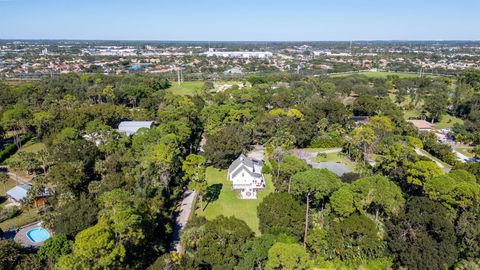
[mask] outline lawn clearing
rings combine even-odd
[[[353,171],[355,170],[355,164],[341,153],[337,152],[333,152],[335,153],[327,153],[326,156],[322,156],[322,154],[316,156],[318,157],[315,158],[315,162],[331,162],[342,163],[346,165]]]
[[[7,220],[1,223],[0,224],[0,228],[5,231],[10,229],[13,227],[18,228],[24,225],[25,225],[29,224],[38,220],[38,218],[37,213],[38,213],[37,209],[33,208],[29,208],[27,209],[23,209],[21,214],[13,218]]]
[[[233,216],[246,222],[249,227],[258,235],[260,234],[259,227],[259,221],[257,215],[257,208],[266,196],[274,191],[273,183],[269,175],[266,176],[266,188],[262,191],[257,192],[257,200],[242,200],[236,192],[232,190],[232,184],[227,178],[227,170],[220,170],[210,167],[207,170],[206,176],[209,186],[216,185],[222,185],[218,199],[212,202],[207,205],[205,211],[202,210],[200,203],[197,203],[198,208],[195,213],[200,216],[205,216],[209,221],[221,215],[227,216]],[[205,207],[206,202],[203,203]]]
[[[451,130],[455,124],[459,124],[461,125],[465,122],[461,119],[448,114],[441,116],[441,121],[435,124],[435,127],[438,129],[450,128]]]
[[[167,90],[171,92],[171,93],[179,95],[194,95],[200,91],[204,84],[204,82],[202,81],[188,81],[180,84],[180,85],[176,82],[172,82],[172,86]]]
[[[8,162],[15,161],[19,160],[19,153],[22,152],[32,153],[36,153],[46,148],[44,144],[32,141],[30,141],[23,145],[22,148],[4,162],[8,164]]]

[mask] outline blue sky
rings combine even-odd
[[[113,39],[136,40],[251,40],[265,41],[272,40],[315,40],[446,40],[457,39],[480,40],[480,0],[474,0],[325,0],[168,0],[0,0],[0,39]]]

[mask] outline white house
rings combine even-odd
[[[243,199],[256,199],[257,191],[261,189],[265,188],[265,179],[261,171],[264,164],[260,161],[248,158],[242,154],[228,167],[228,178],[232,183],[233,189],[240,191],[240,197]]]
[[[153,123],[152,121],[124,121],[119,124],[118,129],[119,132],[122,132],[130,136],[136,133],[139,129],[143,128],[147,128],[149,129],[152,127]]]

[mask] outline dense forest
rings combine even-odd
[[[480,72],[476,70],[467,70],[455,78],[388,76],[384,78],[373,78],[361,75],[308,77],[295,74],[246,77],[243,87],[234,86],[224,91],[215,91],[209,81],[193,95],[178,95],[170,89],[172,84],[163,77],[142,75],[111,76],[66,74],[33,82],[12,83],[0,82],[0,137],[3,143],[0,159],[10,170],[22,172],[33,178],[27,198],[17,210],[0,209],[0,222],[30,208],[38,208],[38,219],[55,234],[38,249],[25,248],[7,237],[0,241],[0,269],[327,269],[480,269],[480,162],[458,162],[451,145],[440,143],[433,133],[420,132],[407,121],[406,113],[414,111],[412,117],[438,123],[447,118],[458,119],[449,132],[456,142],[472,146],[472,156],[480,156]],[[227,214],[211,219],[194,215],[180,238],[186,252],[180,254],[170,252],[177,208],[186,189],[198,191],[197,208],[203,208],[210,191],[205,174],[207,168],[225,169],[240,155],[260,145],[265,149],[263,172],[271,177],[275,191],[264,198],[258,207],[259,234],[243,221]],[[314,169],[291,151],[305,148],[341,148],[341,155],[355,164],[355,171],[339,176],[326,169]],[[119,123],[126,120],[153,121],[155,125],[128,137],[117,130]],[[40,207],[32,206],[35,198],[48,191],[48,202]],[[32,153],[22,152],[26,144],[43,144],[42,150]],[[365,117],[365,122],[353,121],[354,117]],[[444,171],[433,159],[449,168]],[[0,172],[4,184],[9,177]],[[7,227],[0,234],[7,234]]]

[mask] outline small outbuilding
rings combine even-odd
[[[15,203],[19,203],[28,196],[27,195],[28,191],[32,188],[30,187],[32,186],[25,184],[21,185],[18,185],[14,187],[6,192],[7,197],[13,202]]]

